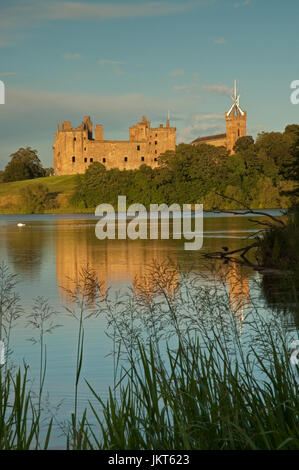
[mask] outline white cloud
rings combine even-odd
[[[247,6],[250,4],[251,4],[251,0],[245,0],[241,2],[236,2],[234,5],[235,9],[236,8]]]
[[[0,77],[3,77],[16,76],[16,73],[8,72],[4,73],[0,73]]]
[[[85,114],[98,115],[100,110],[101,115],[106,115],[115,117],[115,115],[126,116],[127,113],[132,113],[132,117],[138,118],[139,113],[142,117],[142,113],[151,112],[167,113],[167,110],[179,107],[186,101],[182,98],[181,100],[165,99],[164,101],[141,94],[135,93],[131,93],[115,95],[102,95],[44,91],[34,90],[20,90],[10,88],[7,93],[7,105],[5,117],[13,116],[15,118],[23,113],[28,114],[29,108],[31,114],[42,111],[46,108],[49,112],[54,112],[57,117],[62,119],[68,113],[78,113],[79,119]]]
[[[192,141],[200,135],[207,135],[221,133],[223,132],[224,114],[214,113],[215,114],[193,115],[187,120],[187,126],[184,128],[178,130],[177,137],[177,143],[183,142],[188,143]]]
[[[122,75],[125,73],[123,69],[119,68],[120,65],[124,65],[124,62],[119,61],[115,60],[107,59],[100,59],[99,61],[98,59],[98,64],[103,65],[101,66],[106,66],[112,70],[115,75]]]
[[[178,85],[173,86],[173,91],[176,92],[184,92],[191,93],[200,88],[200,85],[197,83],[190,83],[192,84]]]
[[[204,86],[204,89],[209,92],[224,96],[228,96],[230,97],[232,93],[232,90],[228,87],[225,85],[207,85],[209,86]]]
[[[0,34],[0,48],[3,47],[14,46],[19,40],[23,40],[25,36],[24,35],[14,34],[8,33],[6,30],[5,34],[3,34],[3,30]],[[0,18],[0,28],[4,28],[1,23],[1,15]],[[0,7],[0,16],[1,14],[1,5]]]
[[[20,25],[30,25],[36,21],[43,20],[89,20],[100,21],[110,19],[124,19],[142,17],[149,17],[173,14],[177,14],[204,6],[213,2],[213,0],[207,0],[204,2],[196,0],[178,3],[173,3],[169,1],[128,2],[110,3],[99,3],[67,1],[58,1],[26,0],[20,5],[0,6],[0,26],[6,29],[14,28]]]
[[[97,62],[101,65],[113,65],[111,66],[119,65],[123,65],[123,62],[109,59],[101,59]]]
[[[69,60],[78,60],[82,59],[82,56],[78,53],[68,53],[64,54],[64,59]]]
[[[227,42],[225,38],[221,37],[222,38],[215,39],[214,42],[216,45],[223,45],[227,43],[225,42]]]
[[[177,77],[185,75],[184,74],[184,70],[182,69],[176,69],[178,70],[174,70],[169,72],[169,76],[173,77]]]

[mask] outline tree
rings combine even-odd
[[[27,147],[25,148],[21,148],[16,152],[10,155],[11,159],[9,163],[6,165],[3,176],[3,182],[9,182],[21,180],[37,178],[45,176],[45,171],[42,166],[36,150]]]
[[[20,191],[25,210],[28,213],[40,213],[47,209],[53,209],[57,207],[56,194],[50,193],[49,189],[45,185],[40,183],[41,184],[32,184],[27,186]]]
[[[248,150],[253,150],[254,144],[254,140],[252,136],[242,136],[244,137],[240,137],[236,142],[233,148],[234,152],[236,153]]]
[[[269,132],[270,133],[262,132],[258,137],[255,145],[258,156],[262,159],[272,159],[279,169],[280,175],[286,179],[288,177],[285,171],[285,167],[293,164],[294,158],[292,150],[294,143],[293,135],[291,133]]]

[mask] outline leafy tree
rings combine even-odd
[[[33,184],[21,189],[20,193],[25,210],[28,213],[38,213],[43,212],[47,209],[53,209],[57,207],[56,198],[56,194],[50,193],[49,189],[44,184],[38,183],[40,184]]]
[[[236,142],[233,148],[234,152],[236,153],[248,150],[253,150],[254,144],[254,140],[252,136],[242,136],[244,137],[240,137]]]
[[[175,151],[168,151],[159,157],[159,166],[154,169],[144,164],[137,170],[124,170],[114,169],[108,170],[100,163],[91,164],[85,174],[78,177],[73,203],[82,207],[94,207],[103,202],[109,203],[116,207],[118,195],[126,195],[128,205],[135,202],[141,203],[148,207],[150,203],[180,203],[204,203],[207,209],[215,207],[236,208],[236,200],[252,208],[285,207],[289,206],[290,198],[282,191],[293,191],[294,182],[290,181],[297,170],[293,165],[299,149],[299,126],[293,125],[287,127],[285,133],[262,133],[255,144],[251,136],[240,138],[236,143],[234,155],[230,155],[224,147],[216,147],[205,144],[196,145],[182,144],[178,145]],[[216,194],[222,194],[228,198],[222,199]]]
[[[6,166],[4,171],[3,180],[4,182],[8,182],[29,179],[37,178],[45,176],[45,171],[42,166],[36,150],[27,147],[25,148],[21,148],[16,152],[10,155],[11,159],[9,163]]]
[[[284,165],[284,169],[287,179],[292,180],[296,182],[296,186],[293,190],[286,193],[295,197],[295,202],[299,203],[298,202],[299,192],[299,125],[294,124],[286,127],[284,133],[291,137],[292,140],[291,151],[293,158],[292,162],[288,162]]]
[[[260,158],[265,160],[272,159],[279,169],[279,172],[281,176],[287,179],[287,175],[285,171],[285,166],[292,165],[294,160],[294,157],[292,153],[293,140],[293,136],[289,133],[270,132],[268,133],[262,132],[258,137],[255,145],[257,153]]]

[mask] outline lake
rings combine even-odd
[[[203,225],[204,235],[203,248],[199,251],[184,251],[184,240],[98,240],[95,235],[95,225],[98,219],[91,214],[43,215],[0,215],[0,261],[4,261],[19,278],[17,291],[20,295],[24,312],[13,330],[11,341],[12,359],[17,366],[24,361],[30,365],[30,376],[37,379],[39,371],[39,357],[38,346],[27,341],[37,333],[27,326],[28,320],[27,315],[32,311],[33,299],[39,296],[45,297],[57,312],[57,323],[62,325],[45,338],[47,349],[47,370],[45,389],[49,394],[49,403],[52,411],[60,402],[59,417],[61,421],[68,420],[73,409],[73,394],[78,322],[68,314],[65,308],[71,304],[67,291],[72,286],[72,280],[78,280],[78,271],[88,263],[95,271],[102,285],[113,293],[119,291],[123,292],[132,286],[134,279],[146,276],[148,266],[155,260],[159,263],[170,262],[176,271],[174,282],[179,284],[181,276],[190,269],[196,272],[204,272],[209,279],[209,267],[201,255],[213,251],[221,251],[223,247],[237,249],[248,244],[248,237],[256,235],[261,228],[250,221],[248,216],[221,213],[217,214],[205,213]],[[96,389],[104,401],[108,397],[108,388],[113,382],[113,368],[111,355],[112,345],[106,334],[106,317],[100,316],[86,321],[84,363],[82,377],[88,380]],[[228,272],[227,282],[230,302],[233,304],[241,299],[247,302],[254,291],[255,298],[262,295],[258,287],[261,275],[249,267],[233,264],[226,268]],[[83,379],[80,385],[80,410],[88,405],[90,395]],[[57,428],[53,446],[59,447],[60,443],[59,432]],[[280,211],[268,211],[275,216],[281,215]],[[20,222],[26,225],[22,227],[16,226]],[[242,323],[242,314],[238,320]]]

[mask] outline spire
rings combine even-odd
[[[230,116],[232,114],[238,116],[244,116],[244,112],[241,108],[239,104],[240,95],[238,95],[237,86],[237,82],[235,79],[234,84],[234,93],[232,97],[233,103],[230,109],[227,114],[227,116]]]
[[[169,127],[170,125],[170,112],[168,109],[168,116],[166,124],[166,127]]]

